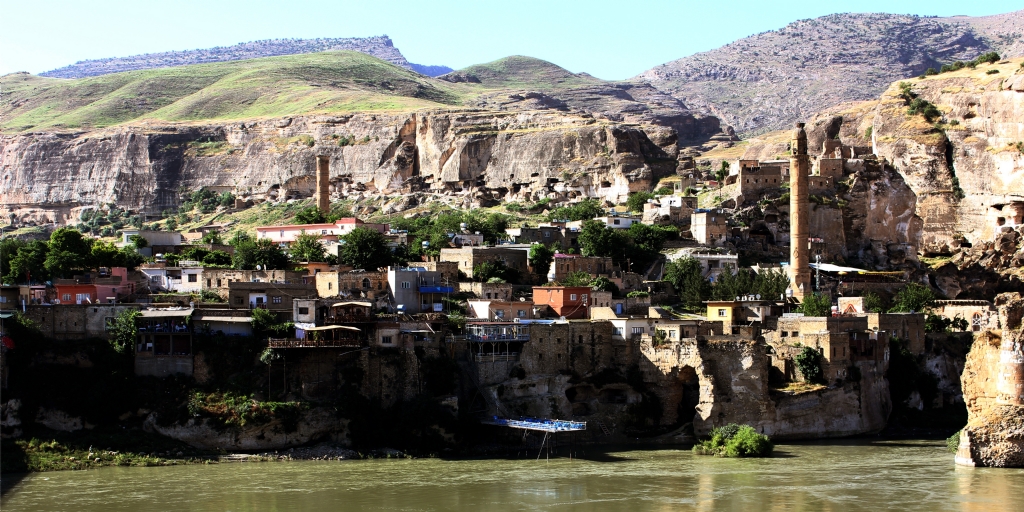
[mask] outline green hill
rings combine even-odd
[[[152,120],[174,121],[223,120],[281,116],[318,112],[413,110],[420,108],[460,104],[464,87],[426,77],[361,53],[346,51],[327,52],[127,72],[73,80],[45,78],[22,73],[2,76],[4,96],[0,109],[0,129],[9,132],[68,128],[72,129],[102,127],[131,121]]]
[[[442,76],[441,79],[456,82],[478,83],[487,88],[528,88],[542,90],[553,90],[606,83],[604,81],[586,74],[575,74],[550,62],[530,57],[520,56],[511,56],[487,63],[470,66]]]

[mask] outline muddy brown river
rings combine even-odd
[[[941,441],[833,441],[835,442],[779,445],[775,457],[764,459],[725,459],[696,456],[685,450],[587,450],[580,458],[471,460],[443,460],[439,459],[241,463],[144,468],[105,468],[8,477],[1,503],[3,511],[169,511],[395,510],[399,511],[588,510],[632,511],[722,510],[835,511],[878,510],[979,511],[1024,510],[1024,471],[956,467]]]

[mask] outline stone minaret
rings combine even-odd
[[[320,211],[325,214],[330,211],[330,156],[318,155],[316,158],[316,204]]]
[[[802,301],[805,295],[811,293],[811,279],[808,256],[809,222],[808,215],[808,176],[810,168],[807,147],[807,139],[803,123],[797,123],[791,140],[790,185],[790,277],[793,296]]]

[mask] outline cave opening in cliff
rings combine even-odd
[[[675,418],[674,424],[681,425],[692,422],[696,414],[696,409],[700,399],[699,380],[694,368],[689,366],[684,366],[676,372],[675,379],[671,385],[671,395],[678,398],[674,400],[667,400],[664,406],[665,410],[663,416],[666,420],[670,421]]]

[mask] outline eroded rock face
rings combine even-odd
[[[712,428],[730,423],[747,424],[775,439],[807,439],[839,437],[876,432],[885,428],[891,407],[884,367],[877,367],[872,363],[857,363],[863,375],[859,381],[807,393],[773,396],[768,389],[768,356],[762,343],[751,341],[700,339],[696,342],[671,343],[657,347],[646,344],[640,345],[644,355],[641,366],[646,381],[650,382],[663,404],[679,404],[686,375],[694,375],[699,383],[699,401],[693,421],[694,432],[698,435],[707,434]],[[678,420],[667,407],[662,422]]]
[[[319,407],[304,412],[297,422],[294,430],[289,432],[278,419],[259,425],[235,429],[217,429],[206,421],[189,420],[185,423],[163,426],[158,423],[156,413],[151,413],[142,424],[145,431],[157,433],[183,442],[198,448],[217,450],[272,450],[302,445],[317,440],[328,439],[334,443],[346,446],[350,443],[347,434],[347,420],[337,418],[333,412]]]
[[[3,171],[0,214],[15,213],[15,221],[73,223],[82,208],[108,203],[151,214],[177,207],[181,189],[192,190],[207,187],[257,201],[309,197],[314,189],[314,155],[330,155],[333,197],[337,198],[408,194],[417,191],[463,194],[494,201],[552,199],[556,201],[595,196],[618,204],[632,191],[650,188],[659,178],[675,172],[679,150],[678,130],[665,126],[622,125],[588,116],[549,111],[467,111],[389,115],[312,116],[205,126],[161,125],[120,127],[74,134],[34,133],[0,137],[0,167]]]
[[[972,244],[992,240],[1007,226],[1018,226],[1024,203],[1024,155],[1014,144],[1024,139],[1024,92],[1014,89],[1021,76],[1018,62],[1011,65],[983,65],[974,70],[963,70],[923,80],[908,80],[915,95],[936,105],[942,114],[935,125],[920,115],[910,114],[896,84],[883,94],[873,119],[873,135],[876,152],[888,160],[898,169],[918,198],[918,209],[924,221],[922,252],[949,254],[960,244],[959,236]]]
[[[989,331],[978,333],[967,359],[961,379],[964,399],[968,409],[968,425],[961,431],[960,444],[956,456],[956,464],[972,466],[1007,467],[1024,467],[1024,333],[1021,329],[1021,319],[1024,314],[1024,301],[1018,293],[998,295],[995,303],[999,308],[999,323],[1001,331]]]

